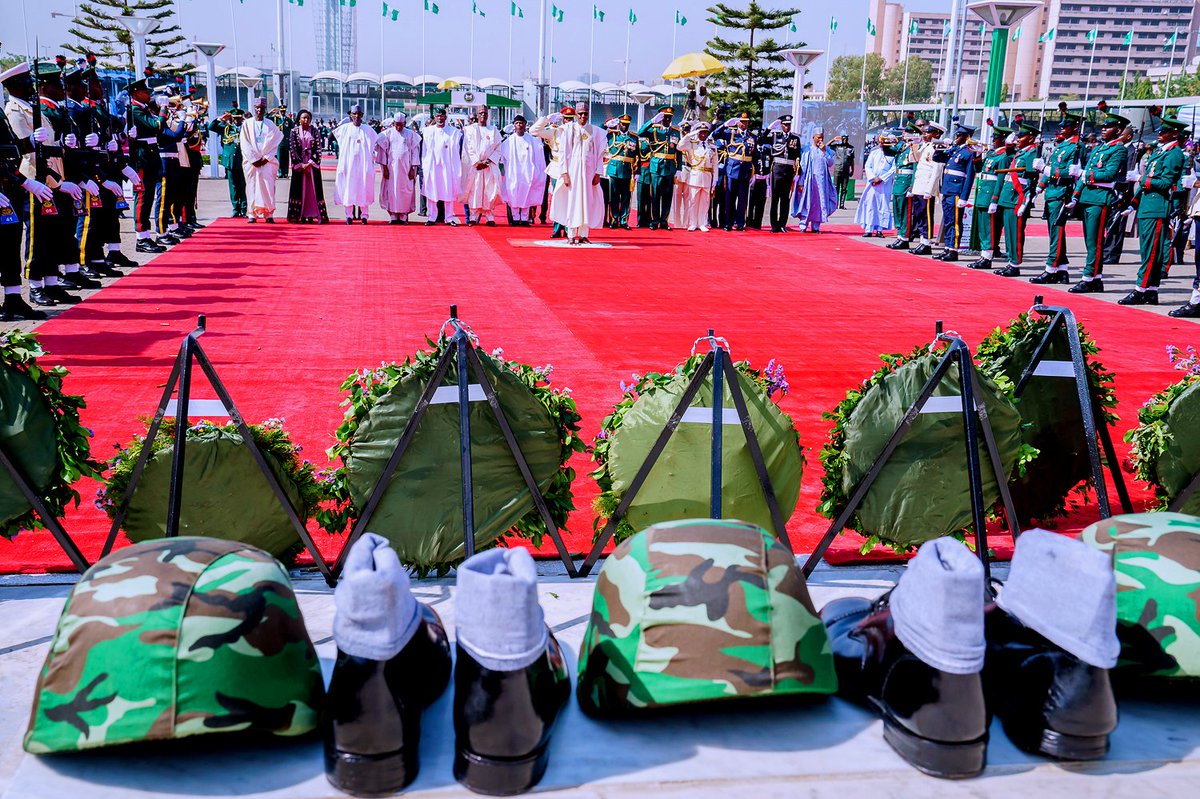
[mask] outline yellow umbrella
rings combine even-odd
[[[451,79],[447,79],[437,84],[437,88],[441,90],[448,90],[461,88],[461,84],[458,82]]]
[[[723,71],[726,67],[714,57],[704,52],[696,52],[681,55],[673,61],[662,74],[663,80],[669,80],[705,76]]]

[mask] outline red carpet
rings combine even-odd
[[[138,418],[152,414],[180,340],[203,312],[210,322],[203,344],[250,422],[280,415],[310,458],[322,465],[340,417],[338,383],[354,369],[404,357],[435,332],[454,302],[488,349],[501,346],[508,356],[536,364],[553,363],[555,385],[573,388],[590,441],[630,373],[672,367],[710,326],[730,340],[734,356],[763,366],[772,356],[784,362],[793,391],[782,403],[797,422],[808,459],[803,491],[788,529],[799,551],[811,550],[828,523],[815,513],[821,475],[817,455],[829,426],[820,416],[877,366],[877,353],[904,351],[930,338],[937,318],[975,345],[990,329],[1029,307],[1034,291],[1029,284],[887,251],[858,240],[853,225],[831,225],[825,234],[598,232],[596,239],[620,246],[585,251],[534,247],[549,229],[358,226],[255,226],[225,219],[39,329],[51,360],[71,368],[67,390],[87,396],[84,423],[95,429],[94,453],[105,458],[140,429]],[[1135,421],[1137,405],[1174,378],[1162,347],[1196,340],[1194,325],[1085,298],[1072,298],[1077,314],[1103,348],[1103,362],[1117,374],[1122,417],[1118,437]],[[0,571],[66,570],[67,561],[48,534],[37,531],[0,545]],[[89,559],[96,558],[107,531],[107,518],[89,504],[96,486],[80,486],[88,502],[64,522]],[[582,458],[568,542],[577,551],[590,540],[593,485]],[[848,537],[831,551],[831,560],[845,561],[857,548]],[[1095,508],[1084,508],[1069,520],[1068,528],[1095,520]],[[323,552],[334,556],[342,541],[320,535]],[[1146,490],[1132,487],[1141,502]]]

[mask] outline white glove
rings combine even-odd
[[[165,95],[157,95],[155,98],[155,102],[158,108],[163,109],[167,107],[169,103],[168,97]]]
[[[119,150],[120,146],[115,135],[110,140],[106,145],[106,149],[110,152],[115,152]]]
[[[64,145],[69,148],[74,148],[78,147],[78,141],[77,137],[73,134],[67,134],[64,139]]]
[[[1030,201],[1025,201],[1020,207],[1016,209],[1016,215],[1019,217],[1023,217],[1029,209],[1030,205]]]
[[[99,188],[95,182],[91,180],[88,180],[81,184],[88,194],[99,199]]]
[[[969,207],[970,203],[966,200],[960,198],[956,198],[956,207],[960,209]]]
[[[126,131],[126,135],[131,138],[136,137],[136,127],[130,126]]]
[[[35,144],[40,144],[53,139],[51,131],[45,126],[40,126],[33,131],[31,138]]]
[[[548,123],[552,125],[562,125],[564,118],[561,112],[556,112],[551,114],[547,118]]]
[[[1065,209],[1069,212],[1073,210],[1077,206],[1077,202],[1074,198],[1064,205]]]
[[[1078,164],[1071,164],[1068,170],[1068,176],[1076,178],[1081,177],[1083,173],[1082,167]]]
[[[1039,157],[1034,160],[1033,166],[1035,170],[1040,171],[1045,171],[1048,165],[1044,159]]]
[[[127,165],[122,168],[122,174],[131,181],[134,189],[140,189],[142,186],[142,182],[137,172]]]
[[[91,148],[97,147],[99,144],[99,136],[95,133],[90,133],[85,136],[84,141],[85,146]]]
[[[1123,217],[1126,217],[1135,213],[1136,209],[1132,207],[1128,207],[1122,211],[1120,215]]]
[[[45,184],[39,181],[32,179],[26,179],[22,185],[24,189],[34,195],[35,198],[42,202],[52,200],[53,196],[53,191]]]
[[[2,193],[0,193],[0,208],[6,209],[10,209],[13,207],[8,197]]]
[[[78,201],[82,199],[82,190],[77,184],[63,180],[58,189],[59,191],[68,195],[74,200]]]
[[[731,129],[736,128],[739,120],[736,118],[731,118],[724,123],[723,127]]]
[[[1183,188],[1187,189],[1191,189],[1196,185],[1197,181],[1197,178],[1195,174],[1182,177],[1182,184]]]
[[[107,180],[102,183],[102,187],[117,197],[123,197],[123,192],[122,187],[117,183],[111,180]]]
[[[998,209],[997,203],[993,202],[988,205],[987,212],[989,214],[993,214],[997,213]]]
[[[607,119],[602,126],[610,130],[616,129],[619,125],[619,119],[615,117]]]
[[[1140,180],[1140,172],[1135,170],[1127,172],[1125,181],[1135,183]]]

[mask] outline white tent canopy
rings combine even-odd
[[[619,90],[619,88],[616,84],[609,82],[596,82],[591,85],[592,90],[598,93],[607,93]]]
[[[575,80],[571,80],[560,83],[557,88],[562,91],[566,92],[570,92],[586,90],[589,88],[588,84]]]
[[[419,85],[430,84],[435,85],[441,83],[444,77],[434,74],[425,74],[414,76],[412,85],[421,86]]]
[[[496,77],[480,78],[477,82],[478,88],[486,89],[497,88],[513,88],[513,85],[504,79]]]
[[[357,81],[364,81],[378,84],[381,81],[379,75],[370,72],[361,71],[352,73],[346,77],[345,82],[349,83]]]
[[[414,85],[414,79],[412,76],[402,73],[386,73],[382,79],[384,83],[396,83],[408,85]]]
[[[314,82],[321,80],[332,80],[341,83],[345,83],[347,78],[346,74],[338,71],[330,70],[326,70],[315,73],[310,80]]]

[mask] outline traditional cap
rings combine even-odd
[[[439,107],[434,108],[432,112],[434,116],[439,115],[444,115],[448,112],[445,107]]]
[[[1062,114],[1062,124],[1073,124],[1077,125],[1083,122],[1083,117],[1080,113],[1068,110],[1064,110]]]
[[[788,114],[784,114],[777,119],[782,124],[790,124],[793,120],[792,115]]]
[[[1104,121],[1101,123],[1103,127],[1117,126],[1124,127],[1130,125],[1130,120],[1127,118],[1118,114],[1112,113],[1108,113]]]
[[[984,633],[984,571],[980,560],[960,542],[947,536],[925,542],[906,568],[889,600],[895,632],[900,641],[921,661],[937,669],[954,674],[974,674],[983,668],[986,648]]]
[[[265,97],[260,96],[254,99],[253,106],[257,107],[261,106],[264,107],[267,105],[267,101]],[[361,106],[360,109],[361,112]]]
[[[407,119],[406,115],[402,112],[397,112],[393,115],[391,120],[393,124],[399,122],[403,122]]]
[[[1041,132],[1040,128],[1033,122],[1023,120],[1019,123],[1018,130],[1018,135],[1025,135],[1029,134],[1036,135]]]
[[[631,116],[627,114],[622,114],[618,119],[619,123],[630,124],[632,121]]]
[[[1181,134],[1189,129],[1186,123],[1182,122],[1173,116],[1166,116],[1161,119],[1161,129],[1174,131]]]
[[[576,113],[588,111],[588,102],[580,101],[575,104],[575,109]]]
[[[29,63],[25,62],[20,62],[0,73],[0,83],[6,83],[11,80],[29,76],[31,72]]]
[[[351,105],[350,112],[351,114],[356,113],[363,114],[364,110],[362,105],[356,103]],[[260,98],[262,104],[266,104],[265,98]],[[256,99],[256,105],[258,102]]]

